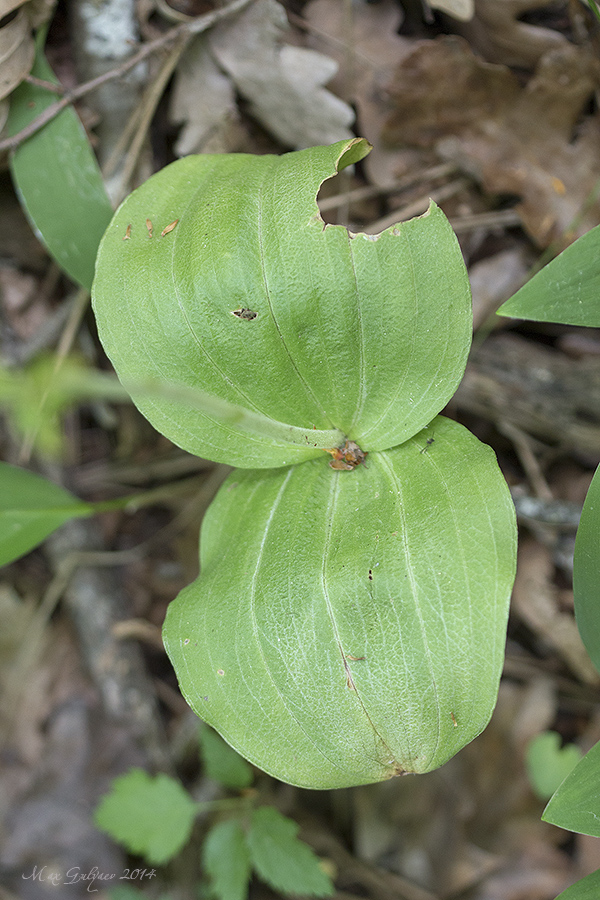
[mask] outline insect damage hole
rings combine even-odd
[[[247,308],[239,308],[239,309],[232,311],[232,315],[246,321],[252,321],[257,317],[257,313]]]

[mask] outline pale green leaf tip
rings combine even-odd
[[[357,163],[367,156],[373,148],[369,141],[363,138],[358,137],[343,143],[340,154],[337,159],[336,164],[336,171],[338,172],[350,165]]]

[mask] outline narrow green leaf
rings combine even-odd
[[[153,777],[140,769],[133,769],[114,781],[110,793],[104,796],[94,814],[95,825],[125,846],[130,852],[141,855],[151,864],[162,864],[173,858],[182,848],[189,839],[197,810],[197,806],[179,782],[163,773]]]
[[[196,388],[277,421],[304,429],[335,430],[369,450],[384,449],[404,441],[422,429],[448,402],[462,376],[471,339],[470,290],[459,246],[443,213],[434,205],[424,216],[391,228],[379,235],[351,234],[342,226],[323,225],[315,199],[321,183],[369,150],[367,142],[357,139],[276,156],[206,155],[187,157],[163,169],[132,194],[118,210],[100,246],[93,296],[100,337],[123,383],[134,386],[149,377]],[[245,468],[288,465],[320,455],[308,439],[304,447],[290,445],[289,439],[248,435],[211,413],[191,412],[175,402],[144,397],[132,387],[135,403],[159,430],[188,451]]]
[[[561,738],[558,733],[551,731],[546,731],[535,736],[527,745],[526,760],[527,768],[532,787],[539,798],[545,800],[549,799],[580,760],[582,755],[578,747],[572,743],[561,747]]]
[[[595,788],[600,782],[600,741],[580,761],[562,783],[545,808],[542,818],[562,828],[579,833],[600,837],[600,796]]]
[[[575,542],[573,584],[576,622],[584,644],[596,668],[600,671],[600,466],[593,478],[585,500]]]
[[[87,516],[93,514],[93,508],[65,490],[40,476],[19,467],[0,462],[0,565],[4,565],[22,556],[39,544],[63,523],[75,517]]]
[[[542,269],[499,309],[497,314],[531,320],[562,323],[581,326],[600,327],[600,226],[597,226],[578,239],[558,256]]]
[[[213,730],[205,726],[201,726],[200,737],[201,754],[206,775],[228,788],[240,790],[250,786],[254,778],[252,770],[248,763]]]
[[[215,825],[209,832],[202,847],[202,856],[205,869],[211,880],[212,894],[219,900],[245,900],[251,873],[250,857],[244,834],[238,821],[230,820]]]
[[[303,787],[324,789],[379,781],[404,771],[426,772],[442,764],[484,729],[494,707],[503,659],[508,604],[515,566],[516,529],[511,498],[492,451],[455,423],[438,416],[429,429],[394,450],[370,453],[365,464],[351,472],[332,470],[325,457],[286,470],[234,472],[224,484],[205,517],[201,538],[201,576],[169,606],[164,628],[165,645],[179,677],[181,688],[192,708],[246,758],[277,777]]]
[[[262,879],[276,890],[296,896],[328,897],[333,895],[334,887],[331,880],[320,866],[318,858],[309,846],[297,838],[299,827],[295,822],[284,816],[271,806],[263,806],[253,812],[247,836],[247,841],[253,867]]]
[[[574,884],[561,893],[555,900],[597,900],[600,895],[600,870],[597,870]]]
[[[19,146],[11,157],[11,171],[23,206],[36,233],[59,264],[75,282],[90,291],[93,278],[95,260],[101,237],[110,221],[113,211],[107,195],[99,168],[80,120],[72,108],[67,108],[38,132]],[[24,82],[11,94],[8,127],[9,134],[17,133],[58,98],[56,94],[41,87]],[[55,77],[45,58],[39,39],[32,75],[56,83]]]

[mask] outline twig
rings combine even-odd
[[[363,231],[368,234],[376,234],[395,224],[426,211],[430,201],[441,202],[458,193],[470,184],[467,179],[460,177],[418,198],[405,206],[392,211],[380,219],[368,225]]]
[[[322,213],[335,209],[347,202],[352,203],[396,194],[416,184],[443,177],[448,177],[456,172],[456,166],[452,163],[443,163],[425,170],[409,174],[395,182],[385,185],[369,185],[356,188],[346,193],[337,194],[319,201],[319,207]]]
[[[76,100],[107,83],[123,76],[153,53],[164,48],[177,39],[201,33],[207,30],[223,19],[242,10],[255,0],[234,0],[230,4],[193,20],[175,27],[158,38],[142,46],[138,52],[111,70],[64,93],[63,97],[49,106],[35,119],[14,135],[0,141],[0,151],[13,151],[25,140],[32,136]]]

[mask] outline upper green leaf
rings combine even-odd
[[[284,816],[271,806],[263,806],[253,812],[247,838],[252,864],[261,878],[277,890],[288,894],[305,896],[326,897],[333,895],[334,889],[332,882],[320,866],[318,859],[310,847],[297,838],[298,826],[294,821]]]
[[[0,462],[0,565],[5,565],[30,551],[62,524],[72,518],[91,515],[94,509],[57,485],[25,469]]]
[[[511,298],[499,308],[498,314],[525,319],[592,327],[600,327],[600,225],[578,239],[558,256],[542,269]]]
[[[579,833],[600,837],[600,799],[597,791],[591,787],[600,783],[600,741],[580,761],[562,783],[545,808],[542,818],[562,828]]]
[[[424,772],[441,765],[485,727],[494,705],[502,665],[509,597],[515,568],[516,530],[511,498],[492,451],[455,423],[438,416],[428,430],[392,450],[370,453],[366,465],[349,472],[333,472],[324,457],[286,470],[233,472],[204,517],[201,539],[201,576],[169,606],[164,628],[165,645],[190,706],[243,755],[278,778],[309,788],[332,788],[377,781],[405,771]]]
[[[423,428],[448,402],[462,376],[471,339],[470,289],[458,243],[443,213],[433,205],[425,215],[377,235],[351,234],[342,226],[323,225],[315,199],[321,183],[368,152],[369,144],[357,139],[278,156],[208,155],[186,157],[159,172],[133,193],[117,211],[100,247],[93,293],[100,337],[122,381],[131,384],[135,402],[155,426],[177,444],[194,453],[242,467],[282,466],[320,455],[308,440],[304,447],[267,435],[249,435],[209,411],[202,413],[171,400],[149,398],[135,391],[135,384],[149,377],[192,387],[281,422],[307,429],[335,429],[367,450],[384,449],[403,442]]]
[[[93,278],[95,260],[101,238],[113,214],[98,165],[81,122],[72,108],[67,108],[35,134],[20,145],[11,157],[11,170],[21,201],[34,229],[58,263],[75,282],[90,290]],[[8,131],[15,134],[43,112],[46,107],[58,99],[56,93],[24,81],[11,95]],[[39,42],[32,75],[47,81],[57,82]]]
[[[600,553],[600,468],[598,468],[593,478],[585,500],[575,542],[573,584],[576,620],[584,644],[596,668],[600,671],[600,580],[599,575]]]
[[[152,864],[162,864],[174,857],[182,848],[189,838],[197,811],[197,806],[179,782],[163,773],[153,777],[141,769],[131,769],[128,773],[114,780],[110,793],[104,796],[94,814],[94,821],[98,827],[126,846],[133,853],[140,854]]]
[[[219,900],[245,900],[251,873],[250,856],[243,831],[238,821],[230,820],[216,824],[209,832],[202,847],[202,856],[205,869],[211,880],[211,893]]]

